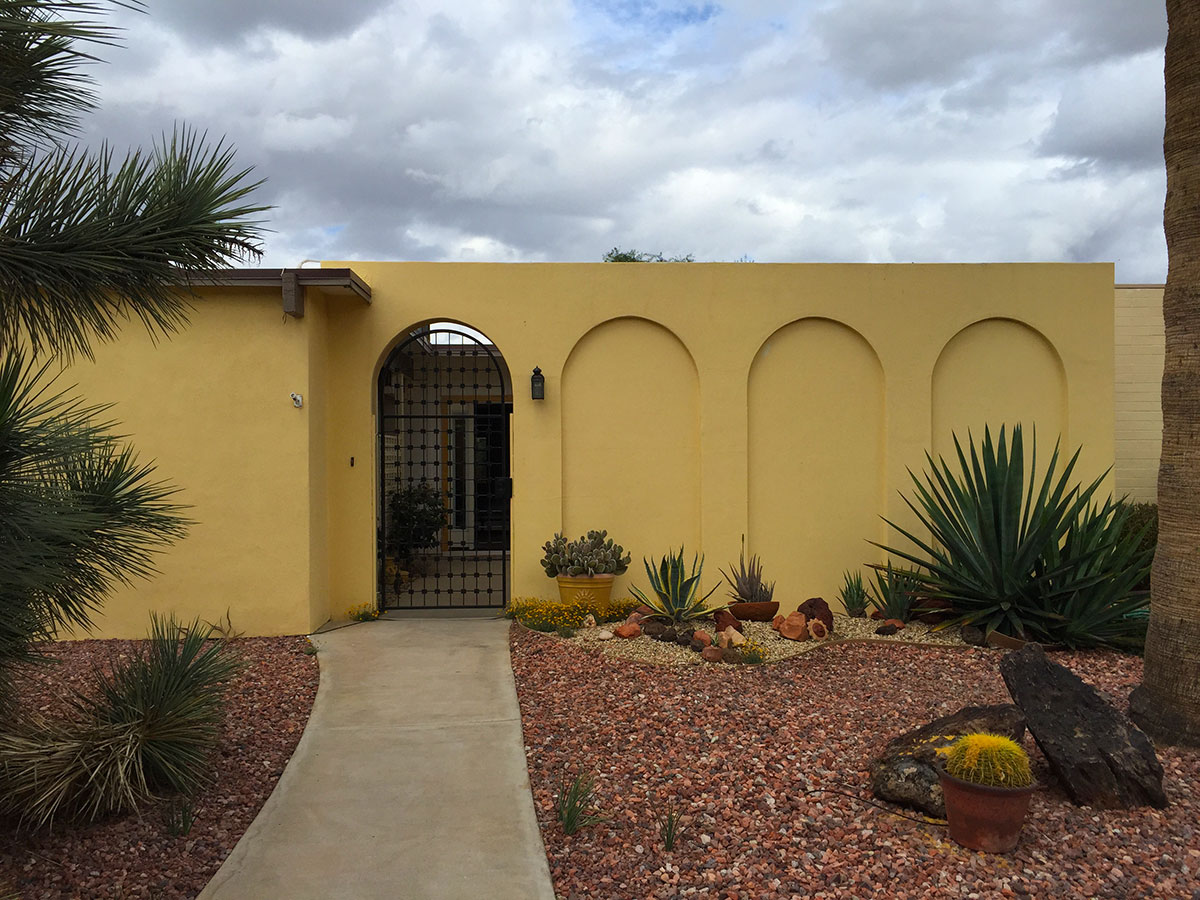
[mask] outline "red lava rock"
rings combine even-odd
[[[782,637],[795,641],[806,641],[809,636],[807,617],[798,611],[790,614],[781,625],[779,630]]]
[[[897,634],[899,629],[896,625],[890,621],[881,625],[875,629],[875,634],[882,636],[891,636]]]
[[[711,635],[704,631],[700,630],[696,630],[692,636],[692,640],[701,643],[706,647],[711,646],[713,640]]]
[[[884,624],[894,626],[898,630],[903,630],[906,626],[904,621],[893,618],[885,620]]]
[[[732,627],[740,633],[744,633],[742,623],[726,609],[716,611],[713,616],[715,627],[718,632],[724,632],[727,628]]]
[[[627,639],[632,639],[641,636],[642,632],[641,626],[635,623],[628,623],[628,622],[617,627],[613,632],[616,637]]]
[[[654,609],[645,604],[641,604],[633,610],[635,614],[639,614],[645,617],[651,617],[657,614]]]
[[[13,889],[19,897],[55,900],[82,898],[160,898],[178,900],[196,897],[206,885],[267,800],[299,740],[315,697],[319,673],[316,656],[306,654],[306,637],[238,638],[230,644],[244,664],[229,684],[210,783],[194,802],[196,819],[187,837],[167,834],[162,807],[152,804],[143,808],[140,816],[104,820],[89,826],[57,825],[52,832],[16,833],[6,821],[0,827],[0,896]],[[109,670],[112,661],[132,651],[134,640],[85,640],[44,645],[57,665],[22,668],[15,676],[18,704],[53,715],[69,714],[66,704],[72,689],[88,689],[96,669]]]
[[[776,615],[772,622],[772,627],[775,631],[779,631],[781,626],[785,622],[785,617],[782,615]]]
[[[807,600],[798,607],[797,611],[805,615],[809,622],[816,620],[823,622],[827,633],[832,633],[834,626],[833,614],[825,600],[819,596]]]
[[[701,651],[701,657],[706,661],[716,663],[722,662],[722,651],[720,647],[708,646]]]
[[[1009,702],[998,668],[1002,654],[962,648],[918,647],[886,642],[838,644],[766,666],[660,666],[615,659],[577,644],[514,628],[510,640],[531,787],[556,895],[567,900],[762,898],[822,897],[828,900],[923,900],[948,897],[1134,898],[1191,898],[1200,860],[1200,750],[1159,747],[1170,807],[1111,812],[1075,807],[1061,790],[1032,739],[1024,741],[1040,784],[1017,851],[1002,859],[983,858],[948,841],[944,827],[895,818],[860,801],[870,800],[869,767],[891,736],[967,705]],[[1122,708],[1142,676],[1141,659],[1109,651],[1049,653]],[[554,816],[554,800],[562,772],[595,763],[599,807],[611,819],[566,837]],[[670,800],[690,819],[680,841],[669,855],[661,849],[655,817]],[[110,885],[132,858],[97,870]],[[82,888],[64,896],[105,896]],[[850,794],[806,792],[823,786]],[[679,882],[664,885],[664,872]]]

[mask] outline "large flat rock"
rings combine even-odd
[[[1098,693],[1068,669],[1048,659],[1039,645],[1032,644],[1006,655],[1000,662],[1001,674],[1016,705],[1023,711],[1029,728],[1053,771],[1075,803],[1094,807],[1116,809],[1150,805],[1161,809],[1168,804],[1162,786],[1163,770],[1149,738]]]
[[[969,706],[891,739],[881,756],[872,763],[872,790],[877,797],[939,817],[945,817],[944,800],[936,767],[938,749],[947,747],[962,735],[979,732],[1000,734],[1019,742],[1024,736],[1025,722],[1020,710],[1011,704],[988,706]]]

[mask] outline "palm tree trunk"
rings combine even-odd
[[[1152,574],[1152,607],[1145,653],[1144,683],[1131,696],[1131,715],[1156,741],[1200,744],[1200,5],[1194,0],[1166,0],[1169,29],[1165,63],[1166,119],[1164,145],[1167,180],[1164,220],[1169,266],[1163,304],[1166,335],[1166,352],[1162,388],[1163,437],[1158,486],[1159,538]]]

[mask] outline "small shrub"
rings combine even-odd
[[[195,820],[194,801],[189,797],[179,797],[168,801],[163,808],[164,825],[169,835],[178,837],[189,834]]]
[[[916,571],[900,568],[894,568],[889,561],[886,567],[874,567],[875,583],[871,585],[871,594],[868,601],[880,614],[885,619],[897,619],[906,623],[910,618],[915,597],[920,587],[920,580]]]
[[[761,664],[766,662],[768,657],[768,653],[765,645],[750,637],[738,648],[740,652],[743,662],[749,664]]]
[[[447,523],[448,516],[440,489],[435,485],[420,482],[403,487],[388,496],[387,551],[401,563],[406,563],[412,560],[418,550],[438,545],[441,530]]]
[[[861,572],[855,571],[845,571],[844,576],[844,583],[840,591],[840,599],[849,617],[858,618],[865,617],[868,604],[868,597]]]
[[[565,834],[572,835],[582,828],[604,821],[605,817],[597,813],[587,812],[595,804],[595,776],[578,774],[572,778],[564,773],[559,789],[555,807],[556,817],[562,826]]]
[[[549,633],[564,629],[578,630],[583,627],[587,616],[591,615],[597,623],[625,619],[636,606],[636,602],[627,598],[610,602],[604,607],[593,598],[577,598],[568,603],[531,597],[521,597],[511,600],[505,612],[506,616],[533,630]]]
[[[981,785],[1000,787],[1027,787],[1033,783],[1029,760],[1024,750],[1010,738],[988,733],[976,733],[963,736],[953,743],[945,753],[945,768],[947,773],[961,780]]]
[[[377,620],[381,614],[379,609],[372,603],[364,603],[352,607],[348,609],[346,614],[348,619],[359,622],[365,622]]]
[[[676,806],[671,800],[662,812],[655,814],[655,819],[665,850],[672,851],[683,831],[682,813]]]

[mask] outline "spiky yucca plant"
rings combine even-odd
[[[731,565],[729,571],[719,570],[731,587],[729,594],[735,602],[772,602],[775,582],[766,583],[763,577],[763,569],[760,557],[752,554],[748,562],[746,558],[744,537],[737,567]]]
[[[961,737],[949,748],[944,765],[947,773],[963,781],[986,786],[1019,788],[1033,785],[1033,779],[1027,754],[1021,747],[1009,738],[989,733],[973,733]]]
[[[654,596],[646,594],[633,585],[630,589],[639,601],[654,610],[656,618],[664,619],[674,624],[690,622],[729,606],[728,602],[719,602],[707,607],[706,602],[718,588],[719,584],[703,596],[697,595],[704,557],[694,557],[690,573],[685,569],[684,550],[682,546],[678,554],[671,553],[663,557],[657,570],[644,558],[644,564]]]

